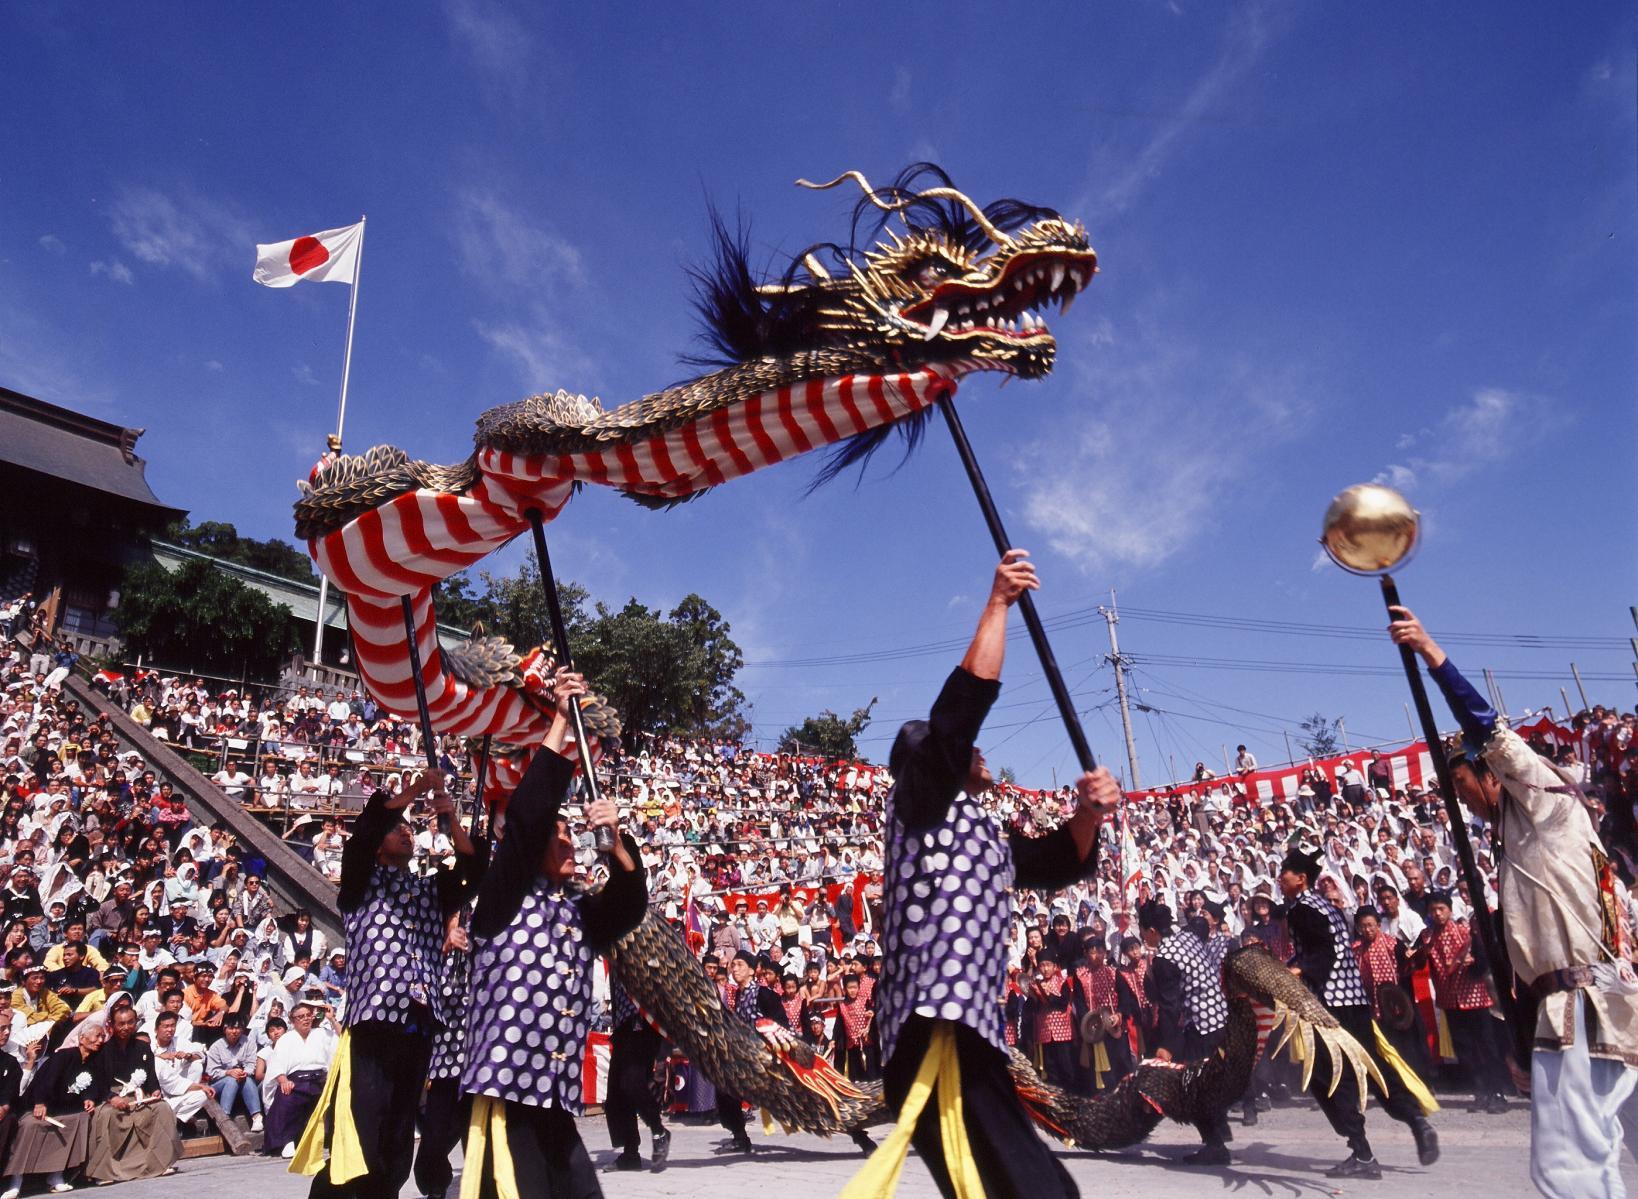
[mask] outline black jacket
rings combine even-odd
[[[1000,692],[1000,681],[980,679],[959,666],[951,673],[933,706],[927,721],[911,721],[902,727],[893,749],[894,788],[890,802],[894,813],[911,832],[925,831],[944,820],[953,801],[962,791],[970,771],[973,749],[984,719]],[[1015,865],[1015,887],[1058,890],[1096,873],[1097,845],[1082,860],[1067,824],[1042,837],[1027,837],[1013,829],[1006,832]]]

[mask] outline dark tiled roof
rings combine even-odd
[[[0,386],[0,461],[178,515],[182,512],[162,503],[153,493],[145,477],[145,460],[134,453],[135,444],[145,430],[126,428],[47,403]]]

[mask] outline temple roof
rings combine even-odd
[[[0,386],[0,461],[152,508],[168,521],[185,513],[164,503],[153,493],[145,477],[145,460],[135,453],[135,444],[146,430],[123,427],[53,405]]]

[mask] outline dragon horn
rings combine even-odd
[[[1001,247],[1013,248],[1017,245],[1012,238],[993,224],[978,204],[959,190],[947,187],[935,187],[915,194],[918,199],[951,199],[964,206],[992,242]]]
[[[850,170],[844,172],[826,183],[817,183],[804,179],[798,179],[795,185],[814,190],[827,190],[833,188],[850,179],[857,183],[866,197],[874,204],[885,211],[894,212],[902,210],[906,202],[888,203],[880,199],[875,190],[862,173],[856,170]]]
[[[1017,245],[1012,238],[993,224],[978,204],[959,190],[949,187],[935,187],[914,194],[913,199],[951,199],[964,206],[987,236],[998,246],[1013,248]],[[796,185],[816,190],[828,190],[850,179],[858,184],[866,197],[876,206],[886,212],[899,212],[908,207],[912,200],[903,200],[892,203],[882,200],[863,174],[856,170],[850,170],[825,183],[815,183],[799,178]]]

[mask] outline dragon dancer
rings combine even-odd
[[[504,831],[481,886],[472,918],[471,996],[481,1019],[469,1020],[462,1088],[472,1099],[461,1187],[462,1199],[513,1199],[538,1196],[579,1199],[602,1194],[596,1175],[575,1123],[583,1108],[581,1076],[591,1017],[596,957],[643,920],[648,894],[635,841],[621,833],[608,856],[609,879],[595,895],[573,889],[574,847],[561,807],[574,776],[576,762],[563,754],[569,728],[569,704],[586,690],[581,676],[560,670],[553,683],[554,717],[545,740],[507,804]],[[585,810],[590,829],[618,827],[614,803],[601,798]]]
[[[1095,870],[1098,829],[1119,803],[1120,790],[1106,770],[1083,774],[1076,782],[1078,809],[1067,823],[1046,837],[1031,839],[1001,830],[979,800],[994,782],[974,741],[999,691],[1009,610],[1025,591],[1038,589],[1036,572],[1025,551],[1013,549],[1000,562],[972,643],[932,707],[928,720],[908,722],[898,733],[889,758],[895,786],[889,796],[883,927],[885,968],[876,992],[888,1107],[898,1125],[844,1192],[844,1199],[859,1199],[892,1193],[913,1142],[944,1196],[1078,1195],[1073,1180],[1036,1133],[1008,1074],[1008,1052],[998,1000],[1006,981],[1004,945],[1012,886],[1060,889]]]
[[[395,795],[377,790],[361,813],[344,850],[337,904],[344,917],[348,963],[344,1031],[318,1104],[295,1151],[291,1172],[313,1175],[311,1199],[339,1196],[395,1196],[411,1172],[416,1117],[436,1033],[453,1019],[438,987],[446,918],[465,902],[481,869],[473,844],[457,820],[440,771],[429,769]],[[455,865],[419,879],[408,868],[416,850],[412,830],[401,814],[416,797],[430,794],[433,813],[450,819]]]
[[[1421,1164],[1430,1165],[1439,1158],[1439,1139],[1425,1113],[1438,1109],[1433,1097],[1373,1024],[1371,1000],[1365,989],[1347,922],[1338,908],[1311,889],[1321,872],[1318,856],[1294,846],[1283,860],[1278,882],[1287,901],[1287,919],[1295,951],[1291,968],[1376,1063],[1383,1083],[1382,1100],[1389,1115],[1410,1127]],[[1356,1077],[1343,1070],[1335,1082],[1331,1065],[1315,1062],[1309,1088],[1335,1131],[1348,1142],[1351,1156],[1327,1172],[1327,1176],[1379,1180],[1383,1173],[1366,1135],[1363,1106]]]
[[[1498,848],[1498,885],[1505,946],[1523,995],[1538,1005],[1530,1028],[1531,1176],[1539,1191],[1553,1199],[1621,1197],[1622,1105],[1630,1102],[1638,1076],[1638,990],[1630,965],[1631,931],[1626,924],[1620,886],[1572,772],[1548,762],[1509,729],[1407,608],[1395,607],[1390,638],[1421,656],[1459,723],[1463,742],[1449,763],[1456,792],[1471,812],[1493,824]]]

